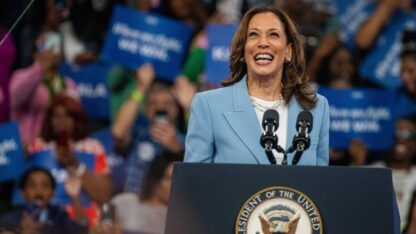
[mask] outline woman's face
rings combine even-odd
[[[416,57],[407,56],[401,59],[401,78],[404,84],[406,90],[411,93],[412,96],[416,96]]]
[[[268,12],[267,12],[254,15],[249,22],[247,38],[245,45],[245,49],[244,56],[247,67],[248,77],[256,79],[274,78],[278,77],[281,79],[284,63],[286,59],[291,59],[291,45],[287,45],[287,37],[283,23],[280,20],[274,13]]]
[[[352,55],[347,49],[343,48],[338,50],[337,49],[336,53],[329,62],[329,66],[331,77],[331,79],[340,79],[347,80],[351,82],[354,74],[355,73],[355,69]]]
[[[63,133],[68,134],[66,135],[71,136],[75,124],[73,119],[69,114],[66,109],[62,106],[58,105],[58,107],[57,105],[53,111],[52,116],[51,122],[52,120],[52,127],[56,135],[59,135]]]
[[[22,195],[27,202],[39,205],[39,206],[44,207],[48,205],[54,194],[54,191],[52,182],[48,175],[41,171],[37,171],[30,174],[22,191]]]
[[[416,126],[411,122],[407,120],[398,120],[396,124],[396,130],[395,143],[393,149],[393,155],[395,160],[400,161],[410,161],[416,153]]]
[[[166,91],[167,92],[161,91],[157,91],[157,92],[150,94],[149,97],[148,101],[146,105],[146,111],[147,117],[152,121],[155,116],[155,115],[158,110],[162,110],[166,111],[171,121],[174,121],[178,115],[179,110],[178,109],[174,99],[170,93]]]

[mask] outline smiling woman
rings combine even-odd
[[[269,164],[268,158],[259,142],[262,131],[262,121],[264,113],[269,109],[273,109],[277,111],[280,117],[280,127],[276,132],[279,145],[284,149],[292,147],[292,140],[296,133],[296,119],[301,111],[310,111],[314,117],[313,128],[306,136],[310,141],[310,148],[304,152],[298,164],[307,165],[328,165],[329,108],[327,100],[322,96],[318,95],[311,85],[305,70],[305,61],[302,41],[291,19],[281,9],[271,6],[262,6],[248,11],[243,18],[232,42],[230,57],[231,78],[222,82],[225,88],[198,93],[193,100],[186,142],[185,162],[194,162],[242,163]],[[284,156],[276,151],[272,153],[277,162],[281,160]],[[292,162],[294,154],[290,153],[287,161]]]

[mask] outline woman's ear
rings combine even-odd
[[[291,61],[292,59],[292,43],[289,43],[286,48],[285,58],[285,62],[287,63]]]

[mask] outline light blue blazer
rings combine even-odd
[[[197,93],[192,102],[190,118],[188,129],[185,142],[185,162],[241,163],[254,164],[270,164],[264,149],[260,144],[260,139],[262,131],[249,95],[245,77],[242,80],[231,86],[203,92]],[[316,107],[310,110],[313,116],[313,128],[310,134],[311,142],[309,149],[304,152],[297,165],[328,165],[329,137],[329,107],[326,98],[320,95],[316,95],[318,99]],[[303,110],[294,97],[289,101],[288,110],[287,147],[291,146],[293,138],[296,132],[296,120],[299,113]],[[294,153],[288,155],[288,164],[291,164]]]

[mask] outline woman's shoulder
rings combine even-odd
[[[221,110],[230,108],[230,104],[232,107],[232,95],[231,88],[229,87],[224,87],[222,88],[221,88],[205,91],[200,92],[196,94],[193,100],[193,108],[199,109],[200,108],[206,108],[206,107],[212,110],[216,110],[219,111]]]
[[[76,142],[75,146],[76,150],[80,151],[81,152],[93,153],[93,154],[97,155],[105,153],[105,151],[104,147],[101,142],[93,138],[88,137],[84,139]]]
[[[195,96],[195,98],[205,100],[209,102],[214,101],[224,101],[230,98],[232,94],[232,88],[230,87],[222,87],[220,88],[214,89],[198,92]]]
[[[139,202],[138,195],[137,193],[128,192],[124,192],[114,196],[111,200],[111,203],[116,206],[121,206],[131,204],[129,205],[134,204]]]
[[[39,137],[37,138],[36,138],[28,144],[26,149],[28,154],[33,154],[38,152],[52,149],[55,147],[54,142],[50,141],[48,142],[43,139],[44,138]]]
[[[318,93],[316,95],[317,100],[317,104],[323,104],[328,103],[328,101],[325,96],[322,95]]]

